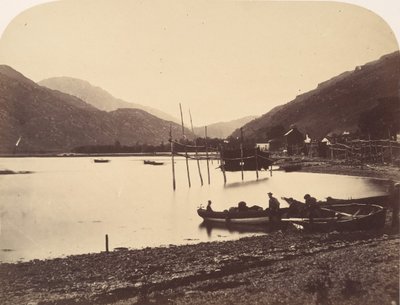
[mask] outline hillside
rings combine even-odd
[[[156,145],[168,141],[171,122],[160,119],[140,109],[120,109],[110,112],[102,111],[74,96],[40,86],[8,66],[0,65],[0,153],[9,153],[13,151],[15,144],[21,135],[22,139],[18,148],[18,152],[54,152],[69,151],[76,146],[87,145],[105,145],[114,144],[117,140],[123,145],[133,145],[137,143],[144,143]],[[172,122],[172,133],[178,137],[181,133],[181,126]]]
[[[37,83],[40,85],[51,89],[56,90],[75,96],[101,110],[108,111],[112,111],[121,108],[130,108],[141,109],[162,119],[179,123],[177,119],[159,110],[150,107],[135,103],[128,102],[114,97],[108,92],[99,87],[94,86],[86,81],[69,77],[55,77],[43,80]]]
[[[400,52],[396,52],[383,56],[378,60],[356,68],[352,71],[345,72],[331,79],[319,84],[316,89],[298,96],[292,102],[276,107],[269,112],[243,126],[245,137],[265,140],[267,131],[275,126],[281,125],[287,129],[294,123],[301,131],[308,133],[313,138],[320,138],[333,133],[339,134],[345,131],[358,131],[360,116],[378,106],[381,100],[389,99],[394,100],[399,97],[400,71]],[[239,136],[239,129],[232,134],[233,138]]]
[[[211,138],[225,138],[229,136],[234,130],[255,119],[258,116],[249,116],[226,122],[220,122],[208,125],[207,128],[207,136]],[[196,127],[194,128],[194,132],[197,136],[202,137],[206,136],[205,135],[205,127],[203,126],[201,127]]]

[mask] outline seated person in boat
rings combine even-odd
[[[244,212],[249,210],[249,208],[247,206],[246,202],[242,201],[241,200],[238,204],[238,211],[240,212]]]
[[[281,197],[289,204],[288,213],[287,217],[304,217],[306,208],[304,203],[291,198]]]
[[[211,200],[208,200],[208,203],[206,209],[208,212],[212,212],[213,211],[211,205],[212,204]]]
[[[316,217],[320,214],[319,211],[319,206],[318,206],[316,198],[313,197],[308,194],[307,194],[304,196],[306,209],[308,213],[307,217],[308,216],[310,218],[310,222],[312,222],[314,217]]]

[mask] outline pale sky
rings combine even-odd
[[[180,102],[186,111],[190,108],[195,126],[234,119],[249,115],[261,115],[276,106],[290,101],[297,95],[315,88],[318,83],[399,49],[392,29],[380,17],[368,10],[350,4],[331,2],[302,2],[264,1],[260,2],[209,0],[178,1],[88,0],[63,0],[36,6],[21,13],[8,24],[0,39],[0,63],[9,65],[35,81],[56,76],[69,76],[83,79],[108,91],[116,97],[157,108],[178,118]],[[27,1],[28,5],[35,1]]]

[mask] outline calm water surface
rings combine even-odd
[[[226,209],[242,200],[251,205],[256,204],[267,208],[267,192],[272,191],[278,199],[282,196],[302,199],[305,193],[309,193],[321,200],[329,196],[340,198],[352,198],[378,195],[386,192],[386,186],[382,181],[363,178],[322,174],[273,172],[273,176],[268,172],[260,172],[260,179],[256,181],[254,172],[245,172],[245,181],[241,182],[241,173],[227,173],[227,185],[223,184],[223,177],[216,162],[210,164],[211,174],[211,185],[207,184],[206,162],[202,160],[201,167],[205,184],[201,187],[196,162],[190,161],[192,188],[188,187],[185,160],[176,158],[177,191],[172,190],[172,172],[170,159],[162,157],[145,158],[166,161],[164,166],[143,165],[143,157],[111,157],[109,163],[94,163],[91,157],[81,158],[0,158],[0,169],[9,169],[15,171],[32,171],[32,174],[0,175],[0,262],[11,262],[67,256],[68,255],[104,251],[105,234],[109,235],[111,249],[118,247],[138,248],[174,244],[185,244],[206,241],[234,239],[255,233],[215,228],[210,231],[203,227],[201,218],[196,214],[196,208],[201,204],[205,205],[208,199],[212,199],[214,211]]]

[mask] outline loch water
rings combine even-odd
[[[267,192],[273,192],[275,197],[291,197],[301,200],[307,192],[321,201],[329,196],[339,198],[356,198],[385,194],[387,186],[382,180],[338,175],[274,171],[261,171],[257,181],[255,172],[245,172],[243,182],[240,172],[228,173],[226,185],[217,161],[210,162],[210,184],[208,184],[206,161],[200,163],[204,183],[201,187],[196,161],[189,161],[190,174],[192,187],[188,187],[186,163],[183,158],[175,158],[176,190],[172,188],[172,163],[169,157],[117,156],[108,158],[109,163],[94,163],[94,157],[0,158],[0,169],[32,172],[23,174],[0,175],[0,262],[12,262],[62,257],[70,255],[105,251],[105,235],[108,234],[110,250],[120,247],[139,249],[145,247],[164,246],[233,239],[256,234],[269,234],[261,231],[234,230],[221,227],[211,229],[203,225],[195,209],[212,199],[214,210],[225,210],[243,200],[249,205],[258,205],[264,208],[268,206]],[[144,158],[165,162],[160,166],[144,165]],[[280,200],[282,207],[286,202]]]

